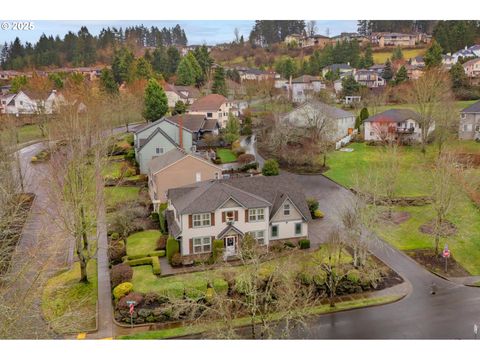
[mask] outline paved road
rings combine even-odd
[[[317,339],[400,339],[404,338],[415,339],[473,338],[473,325],[480,322],[480,289],[465,286],[444,280],[430,273],[407,256],[379,239],[373,241],[370,247],[371,252],[398,273],[411,284],[412,291],[406,298],[396,303],[378,307],[361,309],[316,317],[309,322],[306,330],[297,330],[292,337],[298,338]],[[325,222],[316,222],[310,232],[315,230],[317,238],[321,239],[331,226],[338,222],[336,216],[339,210],[348,202],[348,198],[353,195],[347,190],[321,175],[290,175],[301,184],[306,195],[316,197],[319,201],[320,207],[326,214]],[[439,289],[437,295],[430,295],[430,286],[434,281]]]

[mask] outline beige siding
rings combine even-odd
[[[151,192],[152,200],[153,198],[153,191],[156,192],[157,201],[164,202],[167,200],[166,195],[167,189],[174,188],[194,183],[197,181],[197,173],[200,173],[200,181],[215,179],[216,173],[219,178],[221,175],[221,169],[212,164],[208,164],[207,162],[197,159],[191,156],[187,156],[173,165],[154,175],[153,176],[154,183]]]
[[[231,199],[227,201],[221,208],[232,208],[241,207],[243,206],[239,204],[235,201]]]
[[[280,206],[280,207],[274,215],[272,219],[271,220],[272,223],[276,222],[291,221],[299,220],[303,220],[301,213],[296,209],[292,202],[288,199]],[[290,206],[290,215],[284,215],[284,209],[283,207],[287,202]]]

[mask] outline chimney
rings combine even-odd
[[[179,120],[178,124],[179,128],[179,146],[183,151],[183,116],[181,113],[179,116]]]

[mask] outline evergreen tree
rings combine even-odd
[[[115,81],[113,73],[113,71],[107,68],[103,68],[101,72],[100,81],[101,89],[108,94],[113,95],[115,95],[119,93],[118,85]]]
[[[222,95],[226,97],[228,94],[227,88],[225,80],[225,72],[223,68],[224,67],[218,66],[215,70],[215,72],[212,87],[212,93],[214,94],[218,94]]]
[[[404,82],[408,80],[408,76],[407,69],[402,65],[397,72],[395,78],[395,82],[397,85]]]
[[[172,111],[172,115],[182,114],[185,113],[187,108],[185,103],[183,101],[179,100],[175,103],[175,105]]]
[[[152,77],[153,75],[153,70],[151,65],[149,61],[148,62],[146,58],[140,58],[136,60],[135,69],[135,77],[138,79],[148,79]]]
[[[365,107],[363,108],[362,108],[359,115],[356,119],[355,128],[359,130],[361,129],[359,128],[363,125],[365,118],[366,120],[369,116],[369,113],[367,108]]]
[[[187,57],[183,57],[178,66],[176,73],[176,84],[179,85],[183,85],[188,86],[195,85],[196,81],[196,75],[191,63]]]
[[[170,46],[167,50],[167,73],[169,76],[175,74],[179,65],[180,59],[180,54],[178,50],[175,46]]]
[[[382,73],[382,78],[386,80],[387,82],[391,80],[392,79],[394,75],[390,59],[387,59],[386,64],[385,62],[385,67]]]
[[[394,50],[392,54],[392,60],[395,61],[402,60],[403,58],[403,54],[402,50],[398,45]]]
[[[115,81],[119,84],[130,81],[131,71],[132,64],[134,63],[134,56],[132,52],[126,48],[121,48],[115,52],[112,63],[112,68],[113,74]]]
[[[343,96],[349,96],[357,94],[360,88],[360,84],[352,77],[354,76],[347,76],[342,79],[342,88]]]
[[[189,52],[185,57],[190,63],[194,74],[195,80],[194,82],[197,87],[199,87],[203,85],[205,81],[205,77],[201,67],[193,53],[194,52]]]
[[[463,67],[460,63],[455,63],[457,64],[453,65],[449,72],[451,77],[452,83],[452,88],[455,92],[456,91],[460,89],[468,87],[468,80]]]
[[[374,65],[374,62],[372,48],[370,43],[368,43],[365,50],[364,59],[364,67],[367,68],[368,68]]]
[[[231,113],[229,113],[228,120],[225,129],[225,135],[224,137],[227,142],[231,144],[232,143],[237,140],[238,140],[240,133],[240,123],[237,117],[235,116]]]
[[[195,49],[193,53],[202,71],[203,75],[205,79],[209,78],[211,68],[214,62],[213,58],[209,55],[208,49],[204,44],[200,47]]]
[[[435,39],[432,43],[431,45],[427,51],[425,56],[424,58],[426,67],[429,68],[441,66],[442,62],[442,52],[443,52],[442,48]]]
[[[157,120],[161,118],[167,113],[168,109],[168,102],[167,97],[163,89],[160,85],[154,78],[148,80],[148,83],[145,89],[144,110],[143,115],[146,120],[151,122]]]

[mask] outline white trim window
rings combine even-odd
[[[193,238],[193,253],[196,254],[207,253],[211,252],[211,237],[200,237],[198,238]]]
[[[254,231],[250,232],[250,233],[257,242],[258,245],[266,245],[265,236],[265,231],[263,230],[257,230],[259,231]]]
[[[211,214],[209,213],[203,213],[201,214],[193,214],[192,218],[193,220],[193,227],[206,227],[211,225]]]
[[[295,223],[295,235],[302,235],[302,223]]]
[[[156,147],[156,154],[164,154],[164,148],[162,147]]]
[[[279,226],[277,225],[272,225],[271,228],[271,238],[278,238],[279,236]]]
[[[290,205],[289,203],[285,203],[283,207],[283,212],[284,216],[289,216],[290,214]]]
[[[265,218],[264,213],[264,209],[262,208],[259,208],[255,209],[249,209],[248,215],[249,213],[249,217],[248,221],[250,222],[253,222],[264,221]]]

